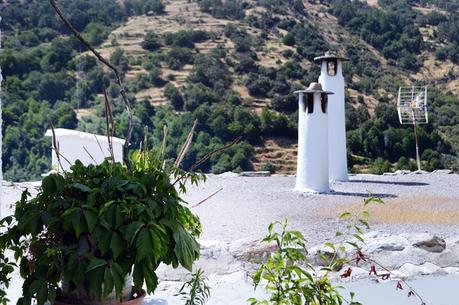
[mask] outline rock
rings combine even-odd
[[[277,245],[274,241],[270,243],[258,241],[251,241],[253,242],[248,242],[231,249],[230,250],[233,255],[238,259],[250,262],[259,263],[266,261],[266,260],[270,254],[277,250]]]
[[[402,251],[406,248],[404,246],[399,244],[393,243],[386,243],[382,244],[377,248],[378,250],[389,251]]]
[[[433,238],[426,240],[414,243],[413,246],[427,251],[430,252],[436,253],[440,253],[444,251],[446,247],[446,241],[443,239],[436,236],[433,237]]]
[[[439,169],[435,170],[431,173],[436,174],[453,174],[454,172],[452,170],[448,169]]]
[[[429,172],[422,170],[417,170],[411,173],[415,174],[429,174]]]
[[[459,267],[459,245],[457,244],[448,244],[448,247],[439,255],[438,262],[441,266],[448,267]]]
[[[389,172],[385,172],[384,171],[383,176],[395,176],[396,174],[397,173]]]
[[[402,274],[409,278],[410,277],[420,275],[443,275],[447,274],[447,271],[434,264],[428,262],[421,265],[416,265],[409,263],[405,263],[398,271]]]
[[[239,176],[246,177],[267,177],[271,176],[271,173],[268,171],[245,171],[240,173]]]
[[[397,175],[403,175],[411,173],[411,171],[407,170],[398,170],[394,173]]]
[[[338,255],[331,249],[323,245],[322,245],[311,248],[309,251],[309,255],[311,262],[313,265],[322,266],[329,266],[330,262],[334,259],[337,259],[342,258],[342,255],[338,253]],[[340,264],[334,267],[335,271],[337,271],[341,270],[342,266],[342,264]]]
[[[234,178],[239,176],[239,174],[231,172],[225,172],[223,173],[218,175],[219,177],[228,178]]]

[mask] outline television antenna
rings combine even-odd
[[[419,171],[421,170],[421,166],[419,148],[417,129],[418,124],[428,124],[427,97],[427,86],[412,86],[410,87],[400,87],[399,90],[397,104],[397,108],[399,120],[402,125],[409,124],[414,125],[414,131],[416,146],[416,158],[417,166]]]

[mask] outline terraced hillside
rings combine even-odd
[[[394,169],[409,169],[414,167],[414,141],[412,128],[399,126],[395,109],[396,93],[400,85],[429,84],[430,124],[419,128],[424,168],[458,167],[459,136],[459,14],[455,4],[445,0],[375,0],[361,1],[339,0],[233,0],[99,0],[95,2],[84,0],[62,0],[59,4],[87,39],[122,71],[128,93],[134,103],[135,125],[133,149],[144,139],[144,127],[148,125],[151,143],[162,143],[164,126],[168,128],[167,157],[173,158],[195,119],[199,122],[194,143],[184,163],[185,168],[208,152],[242,135],[242,141],[230,150],[212,158],[202,169],[213,172],[269,168],[282,173],[295,172],[297,103],[293,91],[317,80],[319,68],[311,59],[331,48],[350,58],[344,69],[347,87],[347,123],[350,170],[378,172]],[[112,78],[75,40],[71,39],[45,2],[35,0],[23,3],[19,12],[14,1],[1,3],[7,37],[0,55],[0,63],[6,76],[4,118],[4,169],[7,178],[15,180],[36,177],[49,167],[48,144],[42,135],[50,118],[58,126],[100,133],[105,133],[104,110],[100,101],[105,86],[114,105],[117,136],[123,137],[126,130],[126,117],[117,87],[111,82]],[[35,122],[26,128],[23,122],[31,120]],[[31,141],[19,134],[27,134]]]

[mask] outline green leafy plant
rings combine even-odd
[[[9,259],[3,250],[0,254],[0,304],[7,305],[10,301],[7,297],[5,289],[9,287],[10,281],[10,275],[14,270],[15,264]],[[6,226],[13,221],[11,217],[4,219],[0,221],[0,231],[3,231]]]
[[[252,305],[268,305],[272,304],[279,305],[311,305],[316,304],[329,305],[342,304],[344,300],[338,290],[332,283],[328,275],[317,277],[315,268],[309,263],[306,254],[306,241],[302,234],[298,231],[292,230],[287,230],[288,223],[287,220],[283,223],[277,221],[270,224],[268,228],[268,236],[263,239],[264,242],[275,242],[277,246],[277,250],[272,253],[266,262],[262,264],[258,270],[254,273],[253,278],[255,288],[263,282],[270,295],[266,300],[259,300],[252,298],[247,301]]]
[[[256,288],[261,282],[270,294],[269,298],[261,301],[254,298],[247,300],[252,305],[339,305],[345,303],[353,305],[358,305],[358,302],[353,301],[354,293],[350,293],[350,300],[345,299],[342,295],[341,286],[335,286],[330,279],[330,273],[341,270],[350,260],[346,257],[351,248],[360,253],[361,245],[364,241],[363,237],[364,229],[369,228],[368,220],[369,216],[368,211],[364,210],[356,214],[345,212],[338,217],[343,221],[349,221],[344,232],[336,232],[337,244],[328,242],[323,245],[331,251],[326,255],[320,252],[318,254],[323,263],[324,267],[319,268],[311,264],[307,256],[306,241],[304,237],[299,231],[287,230],[288,224],[287,220],[283,223],[277,221],[270,224],[268,228],[268,236],[264,237],[263,242],[276,242],[277,250],[272,253],[266,262],[261,265],[252,276]],[[371,195],[364,200],[364,207],[373,203],[384,203],[381,199],[372,197]],[[349,276],[345,272],[342,277],[349,277],[353,270],[348,270]]]
[[[196,239],[202,230],[199,220],[184,203],[178,192],[186,192],[185,180],[197,183],[205,176],[182,171],[175,165],[167,165],[152,151],[133,153],[131,173],[122,163],[113,163],[108,159],[101,164],[84,166],[79,160],[72,166],[71,172],[51,174],[43,179],[40,191],[34,199],[27,190],[23,192],[21,200],[17,202],[14,216],[4,220],[11,223],[7,231],[0,236],[1,249],[12,249],[19,263],[21,275],[24,279],[23,294],[17,304],[29,305],[34,297],[42,305],[49,299],[53,303],[58,293],[60,298],[82,290],[96,300],[102,300],[114,292],[118,300],[122,300],[126,279],[132,274],[134,288],[140,291],[145,283],[148,292],[154,292],[158,282],[155,270],[162,263],[176,267],[180,265],[191,271],[192,263],[199,257],[199,245]]]
[[[185,302],[185,305],[204,305],[207,300],[210,296],[210,288],[207,283],[208,279],[204,276],[204,272],[202,269],[198,269],[195,273],[193,273],[191,277],[188,281],[184,283],[179,292]]]

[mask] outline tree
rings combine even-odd
[[[144,40],[141,45],[143,49],[150,51],[153,51],[151,52],[158,50],[161,46],[161,44],[157,35],[150,31],[148,31],[144,38]]]
[[[294,34],[293,34],[289,32],[285,35],[284,36],[282,39],[283,44],[288,45],[286,46],[291,46],[295,45],[295,38]]]

